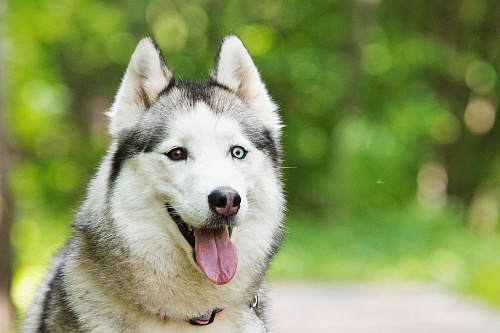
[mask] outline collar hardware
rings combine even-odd
[[[258,294],[255,294],[253,302],[250,304],[250,308],[254,311],[258,318],[260,318],[259,307],[259,303]]]
[[[189,319],[189,323],[192,325],[199,326],[203,326],[211,324],[214,321],[215,317],[222,313],[225,309],[216,308],[216,309],[208,311],[207,313],[201,316],[194,318]]]
[[[207,312],[207,313],[201,316],[194,318],[190,318],[188,322],[192,325],[199,326],[205,326],[210,324],[214,321],[216,317],[224,312],[224,309],[217,308]],[[250,304],[250,309],[254,311],[258,318],[260,318],[259,307],[259,301],[258,294],[255,294],[253,301]]]

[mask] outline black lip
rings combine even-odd
[[[182,220],[182,219],[175,209],[168,203],[166,205],[168,213],[177,225],[180,231],[188,243],[194,248],[195,246],[195,241],[194,234],[193,230],[190,231],[187,223]]]
[[[170,216],[174,221],[177,225],[181,233],[194,250],[195,247],[194,228],[191,228],[191,232],[187,223],[183,220],[175,209],[168,203],[166,203],[166,207],[168,212]],[[229,237],[232,237],[233,226],[235,223],[236,219],[232,216],[228,218],[223,218],[215,216],[207,224],[206,229],[218,229],[224,225],[228,226]]]

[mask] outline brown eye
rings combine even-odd
[[[167,153],[166,154],[171,160],[175,161],[186,160],[187,158],[187,151],[183,148],[175,147]]]

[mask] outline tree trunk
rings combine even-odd
[[[11,326],[13,321],[14,313],[10,296],[10,292],[12,273],[12,255],[9,232],[13,216],[13,206],[8,185],[8,172],[13,161],[13,153],[9,145],[6,132],[3,97],[4,90],[3,89],[4,78],[1,71],[3,67],[2,41],[0,39],[0,332],[7,332]],[[0,0],[0,9],[2,6],[2,0]]]

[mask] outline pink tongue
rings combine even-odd
[[[218,229],[194,229],[195,245],[195,254],[197,263],[206,276],[214,283],[218,285],[222,285],[227,283],[234,277],[238,263],[236,247],[230,240],[227,225]]]

